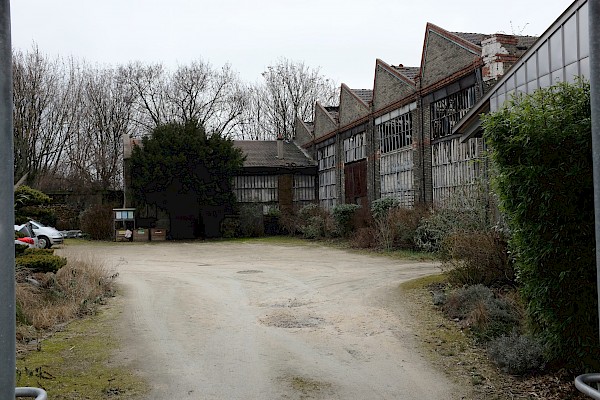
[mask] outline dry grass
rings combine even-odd
[[[104,299],[113,293],[113,283],[115,275],[107,268],[95,260],[67,254],[62,254],[67,256],[68,264],[55,273],[31,273],[26,270],[18,270],[17,275],[16,295],[18,316],[17,339],[26,342],[36,338],[38,331],[45,331],[50,330],[75,318],[94,313],[98,305],[103,303]]]

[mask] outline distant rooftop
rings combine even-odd
[[[280,160],[277,156],[277,140],[265,141],[241,140],[234,140],[234,146],[240,149],[247,156],[243,167],[312,167],[316,165],[304,152],[293,143],[285,141],[283,143],[283,153],[284,157]]]

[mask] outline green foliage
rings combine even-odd
[[[16,257],[25,253],[26,249],[30,248],[27,246],[29,245],[23,244],[23,245],[15,243],[15,257]]]
[[[317,204],[308,204],[300,209],[298,213],[298,229],[306,239],[318,239],[330,235],[333,230],[331,226],[332,225],[330,213],[323,209]]]
[[[258,237],[264,235],[264,220],[263,216],[262,205],[258,204],[244,204],[239,206],[239,233],[241,237]]]
[[[561,83],[526,96],[515,97],[502,109],[483,118],[485,137],[491,148],[497,174],[494,179],[494,185],[511,231],[510,247],[515,257],[518,277],[533,330],[547,350],[550,360],[580,371],[600,368],[600,348],[598,344],[598,326],[595,257],[590,100],[590,88],[588,83],[580,80],[573,84]]]
[[[358,210],[361,208],[360,205],[354,204],[340,204],[333,207],[332,214],[335,222],[336,230],[342,237],[347,237],[351,234],[354,229],[354,219]]]
[[[544,366],[544,357],[543,348],[539,342],[535,338],[525,335],[520,335],[515,332],[507,336],[502,336],[491,341],[487,346],[490,359],[498,365],[501,369],[507,373],[515,375],[524,375],[542,370]]]
[[[83,212],[80,218],[80,225],[82,230],[93,240],[111,240],[114,236],[114,224],[112,206],[108,205],[92,205]]]
[[[421,251],[436,252],[443,250],[443,245],[444,239],[456,232],[476,232],[487,231],[494,228],[496,221],[494,221],[488,210],[488,200],[485,187],[478,186],[469,191],[458,191],[450,198],[446,200],[444,206],[434,208],[429,214],[424,216],[415,232],[414,242]]]
[[[26,249],[23,254],[16,257],[16,267],[25,268],[33,272],[39,272],[43,273],[50,272],[55,272],[67,264],[67,260],[66,258],[54,255],[52,249]]]
[[[137,200],[150,204],[155,204],[169,212],[182,207],[182,198],[186,196],[191,199],[190,203],[195,205],[220,206],[231,209],[236,200],[232,190],[232,177],[240,172],[244,158],[242,152],[233,146],[233,141],[215,133],[208,135],[199,123],[193,121],[185,124],[172,123],[157,127],[151,137],[143,137],[143,147],[134,147],[131,159],[132,191]]]
[[[382,219],[386,217],[391,209],[396,208],[400,206],[399,202],[396,198],[390,197],[385,197],[373,201],[371,204],[371,211],[373,218],[378,219]]]
[[[14,194],[15,210],[15,223],[20,225],[31,219],[36,220],[44,224],[54,226],[56,219],[52,210],[49,206],[51,198],[42,192],[27,186],[21,186],[16,189]]]

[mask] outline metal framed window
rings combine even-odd
[[[470,109],[475,103],[476,94],[475,91],[475,86],[471,86],[451,95],[432,103],[431,106],[431,131],[432,139],[438,139],[450,135],[452,128]]]
[[[412,145],[412,117],[410,111],[377,125],[377,130],[380,140],[380,150],[383,154],[400,149],[401,148]]]
[[[344,140],[343,144],[344,148],[344,159],[345,163],[356,161],[366,158],[366,133],[364,132],[352,136]]]

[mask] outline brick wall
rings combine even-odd
[[[369,106],[365,104],[353,94],[352,94],[347,86],[342,85],[340,96],[340,105],[339,112],[340,126],[344,126],[369,114],[370,110]]]
[[[455,73],[468,66],[480,58],[481,54],[476,54],[470,50],[462,47],[432,30],[429,30],[427,38],[426,49],[422,70],[421,83],[422,87],[426,87]]]
[[[386,106],[396,102],[406,97],[415,92],[415,86],[405,81],[386,68],[385,64],[378,62],[375,73],[375,78],[373,100],[373,110],[377,111],[382,109]]]

